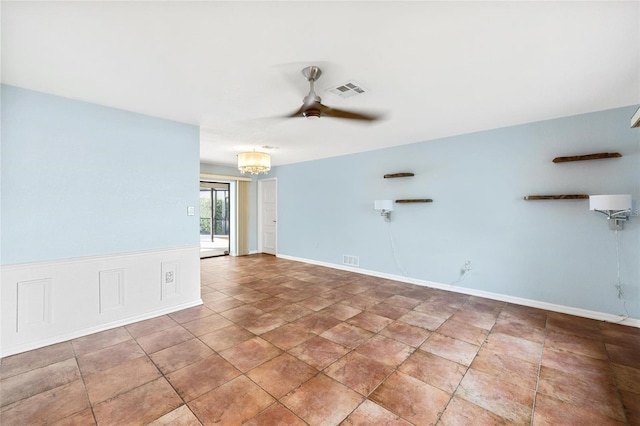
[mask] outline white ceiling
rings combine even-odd
[[[366,2],[183,2],[2,2],[2,83],[201,126],[201,161],[218,164],[235,164],[237,152],[269,146],[280,147],[271,151],[274,166],[304,161],[640,103],[640,2],[615,2],[410,2],[388,1]],[[300,70],[309,64],[319,64],[324,71],[315,89],[325,104],[337,108],[387,113],[384,120],[370,124],[324,117],[318,120],[272,118],[296,111],[309,87]],[[353,80],[368,90],[365,94],[343,100],[325,89]]]

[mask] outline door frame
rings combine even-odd
[[[277,213],[278,203],[278,192],[277,177],[273,178],[261,179],[258,180],[258,212],[257,210],[258,218],[258,252],[263,254],[263,208],[262,191],[262,187],[264,182],[275,182],[276,214],[276,218],[278,217]],[[278,219],[276,219],[275,227],[276,231],[275,253],[277,256],[278,250]]]
[[[238,256],[238,246],[243,239],[248,239],[248,225],[240,225],[241,219],[245,214],[249,215],[248,211],[249,207],[248,203],[240,202],[239,198],[239,182],[252,183],[254,179],[244,176],[220,175],[200,172],[200,181],[230,183],[230,194],[231,198],[230,207],[230,233],[233,233],[234,238],[230,240],[230,256]]]
[[[237,204],[235,189],[235,181],[224,181],[220,179],[213,179],[200,177],[199,183],[222,184],[228,185],[229,207],[229,236],[227,254],[233,256],[236,249],[237,231],[237,227],[235,219],[233,215],[236,209],[235,205]],[[203,187],[211,191],[212,209],[212,225],[211,236],[213,241],[215,233],[215,189]],[[201,185],[200,187],[201,191],[203,188]],[[209,257],[216,257],[214,256],[206,256]]]

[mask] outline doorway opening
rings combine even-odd
[[[230,187],[229,183],[213,182],[200,182],[200,258],[229,255],[230,250]]]

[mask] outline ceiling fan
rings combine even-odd
[[[322,73],[321,69],[317,66],[308,66],[303,69],[302,73],[309,82],[310,86],[309,93],[304,97],[302,106],[296,111],[286,117],[295,117],[318,118],[322,116],[347,119],[365,121],[373,121],[382,117],[377,114],[366,114],[358,112],[342,110],[329,107],[321,103],[321,98],[314,92],[314,83],[318,80]]]

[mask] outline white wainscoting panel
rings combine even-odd
[[[0,272],[2,285],[0,291],[0,356],[6,356],[157,316],[202,304],[200,296],[200,270],[199,245],[161,250],[155,250],[2,266]]]
[[[17,282],[17,323],[15,328],[17,332],[23,332],[30,329],[46,328],[51,322],[51,290],[52,280],[49,278],[36,280]]]
[[[117,269],[113,270],[101,271],[99,273],[100,314],[110,310],[124,308],[124,269]]]

